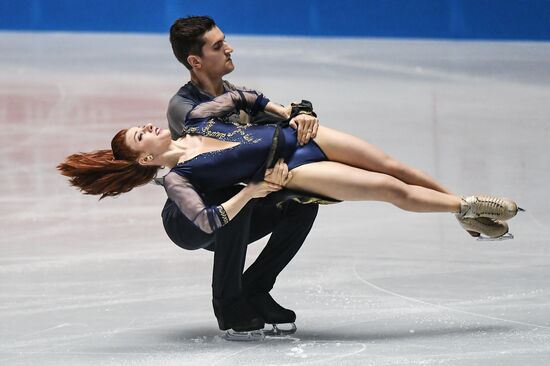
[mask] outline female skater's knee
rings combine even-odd
[[[381,178],[380,184],[382,199],[386,201],[399,206],[403,202],[407,200],[408,194],[407,185],[397,179],[390,176]]]
[[[385,171],[390,175],[398,178],[402,177],[406,174],[407,170],[407,166],[399,161],[387,156],[387,158],[383,161]]]

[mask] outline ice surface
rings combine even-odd
[[[163,232],[160,215],[165,193],[156,186],[146,186],[114,200],[79,195],[54,168],[69,153],[109,147],[111,136],[120,128],[151,121],[166,127],[165,110],[168,100],[187,78],[187,71],[174,60],[166,36],[33,33],[0,33],[0,165],[4,173],[0,183],[0,365],[307,365],[550,365],[550,189],[550,43],[400,41],[387,40],[227,37],[234,48],[235,71],[228,80],[262,90],[269,98],[284,103],[303,98],[312,100],[323,124],[366,138],[400,160],[423,169],[460,194],[483,192],[513,197],[528,211],[509,222],[516,239],[503,242],[479,243],[465,234],[451,215],[411,214],[382,203],[346,203],[322,208],[312,232],[302,250],[279,278],[272,295],[282,304],[298,312],[298,331],[294,336],[250,344],[225,342],[217,328],[210,301],[211,252],[185,251],[172,244]],[[261,251],[264,240],[250,247],[248,263]]]

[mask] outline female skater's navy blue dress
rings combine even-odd
[[[282,157],[290,170],[308,163],[327,160],[326,156],[313,140],[302,146],[298,145],[296,131],[290,127],[280,127],[276,124],[244,125],[228,122],[226,117],[242,109],[252,115],[258,111],[263,111],[269,100],[262,95],[250,90],[238,90],[227,92],[210,101],[198,105],[187,114],[184,133],[201,135],[225,141],[237,142],[239,144],[232,147],[200,154],[184,162],[177,164],[164,178],[164,185],[169,198],[175,202],[188,219],[205,232],[210,233],[230,221],[221,205],[211,206],[206,205],[199,192],[207,192],[241,183],[263,180],[265,170],[274,160]]]

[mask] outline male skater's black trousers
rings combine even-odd
[[[172,201],[168,199],[162,213],[165,230],[174,243],[185,249],[195,249],[202,248],[214,251],[214,261],[212,282],[213,298],[225,303],[233,301],[240,297],[269,292],[273,287],[277,277],[299,250],[310,230],[318,212],[318,204],[301,204],[291,201],[283,203],[281,208],[277,208],[274,201],[268,198],[251,200],[230,222],[212,234],[204,233],[189,221]],[[265,247],[256,260],[243,275],[247,245],[269,234],[272,233]],[[235,190],[229,193],[225,192],[220,196],[211,195],[206,201],[221,203],[234,194]]]
[[[318,204],[304,205],[293,202],[285,202],[282,209],[278,209],[268,200],[253,200],[230,222],[235,225],[227,225],[219,229],[216,233],[213,275],[213,298],[228,299],[241,295],[250,296],[261,293],[267,293],[272,289],[278,275],[292,259],[301,247],[312,226],[318,211]],[[255,241],[269,234],[272,233],[265,247],[251,266],[242,274],[245,262],[247,244]]]

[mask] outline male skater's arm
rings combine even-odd
[[[239,111],[244,111],[250,116],[256,116],[265,115],[264,110],[265,105],[270,101],[261,94],[251,89],[236,89],[227,82],[225,86],[233,88],[217,97],[209,100],[206,95],[200,93],[199,89],[190,89],[194,91],[183,95],[177,94],[171,98],[168,106],[167,117],[171,134],[173,139],[177,139],[183,135],[187,127],[193,126],[196,122],[201,121],[205,118],[214,117],[224,118],[235,114],[237,116]],[[282,115],[275,116],[270,114],[269,120],[263,123],[272,123],[286,118]]]
[[[223,93],[210,101],[203,102],[197,105],[186,115],[185,122],[185,126],[191,126],[206,119],[216,117],[221,119],[237,113],[243,111],[252,116],[261,111],[265,110],[268,112],[283,110],[281,106],[280,110],[262,94],[252,90],[234,90]]]
[[[194,107],[191,111],[187,112],[184,123],[186,127],[192,126],[209,118],[217,117],[222,119],[239,111],[246,111],[249,115],[254,116],[259,112],[266,112],[279,118],[286,119],[291,117],[292,106],[286,107],[271,101],[262,94],[252,90],[242,90],[236,89],[224,93],[210,101],[201,103]],[[315,137],[317,132],[318,125],[318,121],[315,116],[306,114],[299,114],[294,116],[290,123],[291,127],[297,129],[298,142],[302,145],[308,142],[310,138]]]
[[[225,116],[239,109],[248,106],[248,113],[250,117],[250,123],[255,124],[273,123],[287,119],[290,112],[290,107],[284,107],[272,102],[268,103],[265,109],[259,107],[253,103],[267,98],[258,98],[258,96],[264,97],[260,92],[243,87],[237,87],[225,80],[225,87],[231,92],[235,92],[240,91],[244,96],[240,102],[237,102],[237,98],[225,96],[225,103],[216,102],[199,108],[201,116],[206,116],[209,114],[219,116]],[[184,131],[189,112],[199,105],[201,101],[195,99],[185,98],[177,93],[170,101],[168,106],[167,117],[171,133],[173,140],[182,136]],[[290,122],[290,127],[297,129],[297,137],[300,144],[308,143],[310,138],[316,137],[319,124],[318,119],[314,116],[303,114],[294,117]],[[213,112],[208,109],[213,107]]]
[[[310,139],[316,137],[319,125],[319,121],[314,115],[306,114],[300,114],[291,119],[288,125],[297,130],[297,140],[302,145],[308,143]],[[277,113],[269,113],[266,111],[259,111],[254,116],[250,116],[249,123],[254,124],[263,124],[280,122],[289,118]],[[236,86],[227,81],[224,81],[225,88],[228,90],[233,90],[254,91],[254,90],[241,86]],[[290,109],[290,107],[279,106],[281,107]],[[256,90],[257,94],[261,92]]]
[[[167,113],[167,117],[171,134],[172,139],[175,140],[183,136],[184,132],[184,124],[187,114],[199,103],[193,100],[185,98],[179,95],[174,95],[171,99],[168,106]]]

